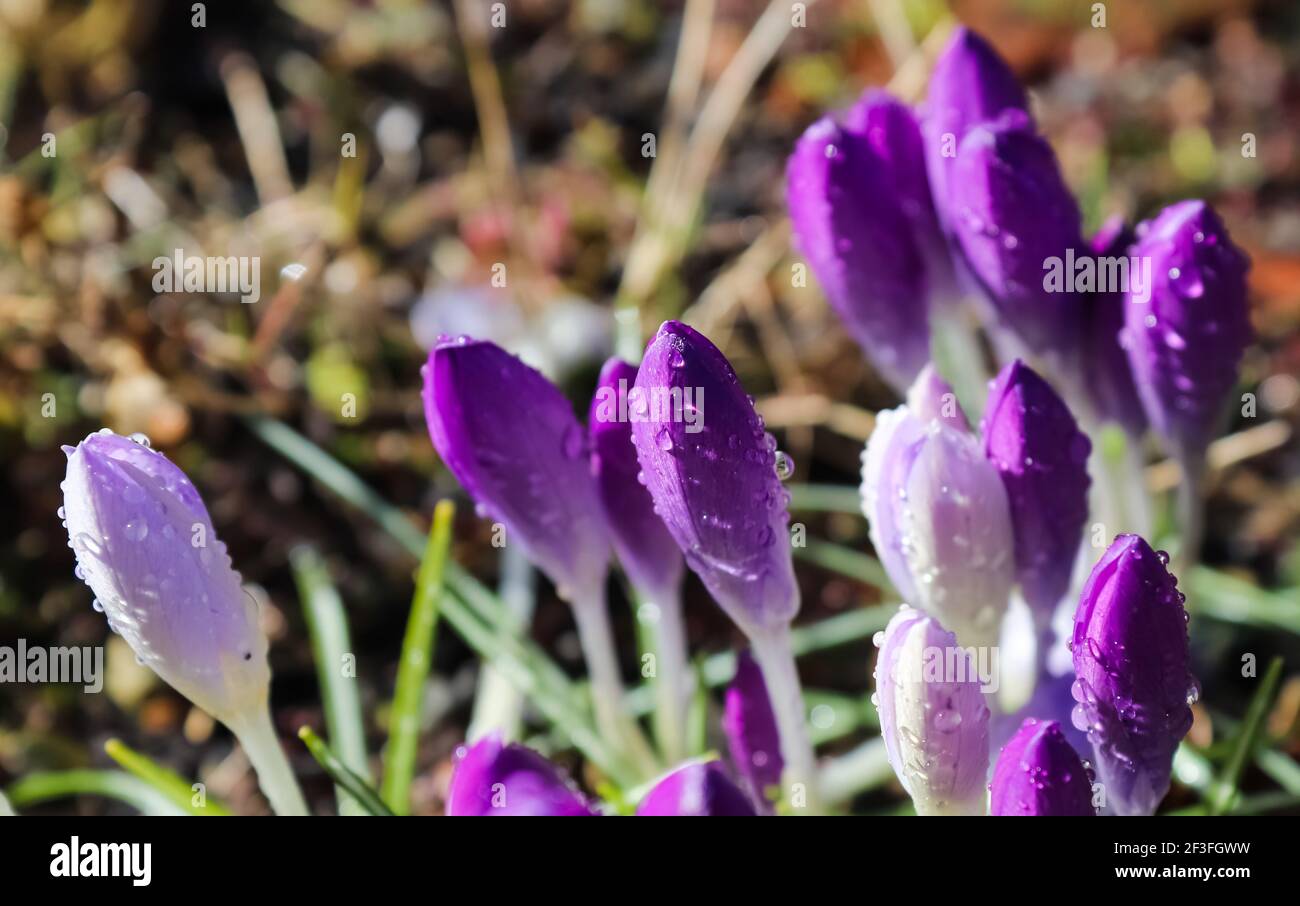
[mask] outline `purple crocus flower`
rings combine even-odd
[[[726,774],[721,762],[716,760],[707,762],[693,762],[675,770],[657,783],[643,798],[636,811],[636,816],[677,817],[719,816],[724,817],[755,816],[754,807],[746,796]]]
[[[1055,721],[1041,721],[1028,717],[1002,750],[994,768],[990,800],[990,813],[995,816],[1095,816],[1090,782],[1083,764]]]
[[[1071,647],[1077,680],[1071,692],[1079,703],[1072,717],[1074,724],[1088,733],[1106,798],[1120,815],[1152,814],[1168,790],[1174,751],[1191,726],[1195,681],[1189,672],[1187,614],[1174,577],[1166,570],[1167,554],[1155,552],[1137,535],[1119,535],[1093,569],[1082,592],[1076,613]]]
[[[657,603],[675,597],[684,573],[682,554],[663,522],[654,511],[654,503],[649,493],[637,478],[640,470],[626,406],[636,382],[637,367],[613,357],[603,366],[589,412],[588,423],[597,485],[615,550],[632,584]]]
[[[783,768],[778,727],[760,668],[748,651],[741,651],[737,657],[736,673],[726,692],[722,724],[733,763],[748,787],[753,800],[769,808],[769,790],[780,783]]]
[[[462,338],[445,340],[434,347],[423,370],[425,413],[430,436],[440,456],[484,514],[505,524],[508,543],[518,543],[529,558],[556,583],[558,593],[571,604],[591,681],[597,719],[602,733],[647,767],[651,754],[638,728],[622,708],[622,683],[604,594],[609,555],[609,531],[593,472],[587,433],[578,422],[568,401],[545,377],[493,343]]]
[[[632,432],[645,483],[670,534],[720,606],[745,630],[787,626],[798,610],[799,598],[786,531],[788,521],[787,496],[775,472],[775,441],[766,431],[727,359],[706,337],[682,323],[665,321],[647,349],[636,380],[637,397],[629,404],[633,413]],[[709,400],[707,425],[703,418],[704,400]]]
[[[1062,178],[1052,147],[1035,132],[1028,115],[1011,109],[996,120],[973,127],[962,141],[949,183],[949,224],[969,267],[1002,325],[1036,354],[1069,352],[1077,342],[1082,321],[1080,295],[1070,292],[1065,272],[1068,260],[1083,248],[1078,205]],[[1056,266],[1045,271],[1045,265],[1055,262]]]
[[[636,382],[637,398],[631,403],[633,437],[647,487],[668,530],[717,603],[748,636],[763,673],[778,722],[792,803],[818,810],[815,763],[808,736],[801,690],[789,642],[789,625],[800,605],[787,535],[788,497],[776,475],[776,441],[765,428],[726,357],[704,336],[678,321],[666,321],[648,346]],[[707,425],[703,418],[705,398],[709,401]]]
[[[1045,630],[1057,605],[1065,595],[1088,514],[1088,490],[1090,483],[1086,466],[1092,444],[1080,430],[1068,408],[1047,382],[1017,359],[1003,368],[991,385],[982,426],[985,454],[1002,478],[1010,508],[1017,576],[1025,599],[1034,612],[1039,630]]]
[[[879,413],[875,429],[864,451],[861,489],[863,506],[876,552],[902,599],[936,617],[966,645],[994,646],[1014,581],[1014,544],[1006,491],[994,466],[985,458],[978,439],[965,428],[965,419],[942,380],[928,370],[919,377],[908,405]]]
[[[591,466],[588,439],[569,402],[545,377],[493,343],[464,338],[443,340],[433,348],[423,369],[425,414],[430,436],[440,456],[484,514],[506,525],[508,543],[520,543],[531,560],[555,582],[563,597],[574,603],[601,597],[609,558],[608,531]]]
[[[890,764],[921,815],[986,814],[985,786],[989,762],[988,728],[990,713],[986,704],[977,665],[969,649],[959,645],[956,637],[934,620],[904,604],[880,636],[874,700],[879,712],[882,735]]]
[[[1015,75],[992,47],[978,33],[960,25],[953,32],[947,46],[936,62],[929,84],[922,126],[925,139],[925,159],[931,186],[941,222],[947,223],[953,213],[948,203],[951,170],[959,152],[961,141],[973,126],[997,119],[1006,109],[1028,111],[1025,93]]]
[[[63,447],[68,459],[62,515],[77,562],[77,574],[96,594],[95,606],[135,652],[138,659],[189,700],[228,726],[241,741],[277,814],[308,814],[272,727],[268,707],[270,672],[267,659],[268,641],[260,625],[257,604],[244,590],[223,543],[218,539],[204,503],[189,478],[164,455],[151,449],[142,435],[127,439],[103,428],[74,447]]]
[[[917,209],[921,199],[910,198],[906,209],[894,189],[918,193],[916,178],[908,179],[901,148],[913,142],[901,132],[916,129],[908,114],[870,103],[845,125],[828,116],[811,125],[800,138],[787,165],[787,201],[793,225],[795,243],[808,262],[833,309],[882,375],[901,392],[929,358],[926,255],[912,231],[927,212]],[[919,167],[909,176],[924,178]]]
[[[1093,293],[1086,299],[1084,316],[1086,351],[1082,362],[1084,386],[1099,419],[1114,422],[1123,427],[1133,439],[1141,438],[1147,423],[1135,385],[1127,354],[1120,341],[1125,315],[1125,294],[1119,291]],[[1136,237],[1120,215],[1109,218],[1089,243],[1091,253],[1099,259],[1127,258]]]
[[[504,744],[497,733],[486,736],[464,751],[454,769],[449,787],[446,813],[450,816],[591,816],[596,815],[580,792],[573,787],[555,766],[537,752],[518,744]]]
[[[1200,459],[1237,377],[1242,354],[1251,337],[1246,278],[1250,260],[1233,243],[1217,214],[1202,200],[1188,200],[1166,207],[1152,221],[1139,225],[1132,255],[1150,260],[1152,282],[1149,302],[1130,293],[1126,301],[1123,339],[1142,403],[1152,425],[1186,466]]]
[[[640,467],[632,440],[629,405],[638,370],[625,361],[612,357],[603,367],[589,413],[588,425],[593,453],[592,461],[600,496],[616,553],[642,603],[637,613],[650,615],[655,643],[655,684],[659,707],[655,712],[658,740],[668,759],[674,762],[685,755],[686,716],[690,689],[685,630],[679,591],[685,568],[681,551],[654,509],[654,501],[638,478]]]

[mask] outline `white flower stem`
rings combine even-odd
[[[525,697],[507,675],[491,662],[486,662],[480,670],[472,714],[467,735],[468,741],[475,742],[489,732],[498,731],[506,741],[516,741],[519,736]],[[498,631],[511,637],[520,637],[531,621],[535,604],[534,576],[533,567],[518,545],[509,545],[503,551],[501,580],[499,595],[504,604],[507,625],[497,626]]]
[[[931,319],[931,342],[932,356],[943,377],[948,381],[971,422],[977,423],[982,411],[989,377],[975,327],[970,323],[965,305],[954,303],[934,313]]]
[[[655,760],[649,745],[638,727],[623,708],[623,687],[603,588],[583,598],[572,600],[572,608],[589,676],[597,727],[602,736],[628,756],[647,775],[655,770]]]
[[[800,814],[816,815],[822,812],[816,761],[807,727],[803,695],[791,645],[788,624],[776,628],[754,629],[749,634],[753,654],[762,672],[778,727],[785,770],[783,784],[792,803]]]
[[[268,709],[264,705],[260,712],[250,720],[228,724],[244,749],[257,775],[260,788],[269,801],[275,813],[281,816],[305,816],[310,813],[272,725]]]
[[[656,658],[655,691],[656,702],[655,719],[655,736],[664,759],[671,764],[675,764],[687,756],[686,727],[691,681],[681,600],[678,589],[667,589],[653,597],[642,595],[645,601],[656,604],[658,617],[652,632]]]

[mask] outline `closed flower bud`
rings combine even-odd
[[[657,783],[643,798],[636,811],[637,816],[681,817],[711,816],[732,817],[755,816],[755,810],[747,797],[726,774],[720,761],[690,763],[673,771]]]
[[[1155,552],[1137,535],[1119,535],[1093,569],[1082,592],[1075,617],[1071,647],[1077,680],[1071,691],[1078,703],[1072,722],[1088,734],[1108,803],[1121,815],[1152,814],[1168,790],[1174,752],[1192,724],[1191,704],[1197,694],[1195,681],[1189,672],[1187,615],[1174,577],[1166,570],[1167,554]]]
[[[1035,130],[1027,115],[1012,109],[998,120],[973,127],[962,141],[949,183],[949,224],[966,261],[1002,325],[1034,353],[1069,352],[1077,345],[1081,323],[1081,296],[1071,291],[1065,271],[1069,260],[1083,248],[1079,209],[1060,173],[1053,149]]]
[[[876,553],[903,599],[941,620],[965,645],[990,646],[995,645],[1014,579],[1014,546],[1007,495],[997,471],[985,458],[978,439],[960,426],[956,416],[925,419],[906,406],[881,413],[863,456],[861,496]],[[923,413],[935,408],[922,406]]]
[[[925,139],[925,157],[931,186],[941,222],[945,222],[949,215],[947,203],[952,168],[962,139],[973,126],[996,119],[1007,109],[1027,111],[1027,100],[1022,87],[1006,63],[982,37],[964,26],[957,26],[935,65],[929,83],[922,127]]]
[[[681,551],[654,510],[654,503],[649,493],[637,477],[640,471],[626,408],[638,374],[635,367],[619,359],[610,359],[603,367],[588,419],[597,486],[611,532],[611,539],[619,558],[633,585],[647,594],[660,606],[675,599],[684,571]]]
[[[747,650],[737,656],[736,675],[726,691],[722,724],[731,757],[737,771],[745,781],[754,800],[761,803],[769,802],[768,790],[780,784],[783,768],[778,727],[762,674],[757,663]]]
[[[776,442],[764,427],[725,356],[701,334],[678,321],[665,322],[647,349],[636,380],[636,398],[631,401],[632,431],[643,475],[657,511],[691,566],[726,613],[747,631],[787,625],[798,610],[799,599],[786,530],[788,497],[776,475]]]
[[[905,605],[891,620],[880,638],[876,672],[876,703],[889,762],[921,815],[985,814],[989,749],[988,726],[990,713],[984,699],[977,667],[969,650],[959,646],[956,638],[936,621]]]
[[[883,160],[864,133],[827,117],[809,127],[797,144],[787,166],[787,197],[796,243],[837,315],[883,376],[901,392],[929,358],[926,259],[912,232],[913,226],[897,196],[889,162]]]
[[[1090,294],[1085,303],[1085,336],[1086,350],[1082,364],[1085,388],[1099,419],[1118,423],[1134,438],[1140,438],[1148,425],[1136,388],[1127,353],[1120,342],[1125,316],[1125,294],[1120,287],[1108,292],[1099,291]],[[1120,216],[1108,220],[1089,243],[1092,254],[1102,259],[1127,258],[1136,236]]]
[[[492,343],[462,339],[445,340],[434,347],[423,370],[425,415],[430,436],[440,456],[485,515],[504,524],[510,543],[518,543],[570,601],[591,599],[602,594],[608,565],[609,545],[606,523],[592,472],[588,439],[569,402],[543,375]]]
[[[1088,515],[1088,490],[1090,483],[1086,466],[1092,444],[1078,428],[1072,413],[1048,383],[1017,359],[1005,367],[991,384],[982,429],[986,456],[1000,474],[1007,493],[1013,531],[1017,579],[1040,628],[1046,627],[1058,603],[1065,596]]]
[[[994,768],[990,800],[990,813],[995,816],[1095,816],[1090,782],[1084,766],[1056,722],[1027,718],[1002,751]]]
[[[596,814],[583,797],[564,777],[556,767],[535,751],[518,744],[505,744],[495,732],[481,739],[461,755],[454,769],[448,790],[447,811],[448,816],[592,816]]]
[[[64,447],[68,459],[62,515],[78,562],[77,573],[96,594],[95,604],[142,662],[188,699],[229,726],[248,724],[266,712],[269,685],[268,642],[260,626],[256,603],[246,594],[195,487],[178,467],[147,445],[105,430],[89,436],[76,447]]]
[[[1131,254],[1150,261],[1150,300],[1145,300],[1130,292],[1126,301],[1123,339],[1143,406],[1154,428],[1167,440],[1173,453],[1183,459],[1201,457],[1236,379],[1242,354],[1251,337],[1246,276],[1250,261],[1232,241],[1218,216],[1204,201],[1188,200],[1167,207],[1153,220],[1140,226]]]

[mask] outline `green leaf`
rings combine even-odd
[[[347,617],[342,600],[330,578],[327,568],[318,551],[303,544],[290,552],[290,560],[311,641],[330,742],[349,769],[365,778],[369,773],[362,711]],[[360,805],[343,791],[337,790],[340,814],[357,815],[365,813]],[[350,659],[353,670],[345,669]]]
[[[402,647],[393,704],[389,719],[389,740],[384,755],[384,767],[381,789],[383,799],[397,815],[406,815],[410,812],[409,790],[414,773],[424,688],[431,666],[434,638],[455,509],[452,501],[444,500],[436,504],[425,554],[420,565]]]
[[[337,785],[346,790],[361,806],[368,814],[376,816],[393,816],[393,812],[386,806],[372,786],[365,780],[347,767],[322,739],[310,727],[304,726],[299,729],[298,734],[316,760]]]
[[[1188,606],[1195,615],[1207,617],[1218,621],[1267,629],[1280,629],[1300,636],[1300,610],[1293,599],[1261,589],[1251,583],[1204,566],[1198,566],[1192,570],[1184,580]]]
[[[1207,799],[1207,812],[1212,815],[1223,814],[1230,809],[1237,795],[1237,785],[1246,762],[1251,758],[1263,727],[1264,719],[1282,675],[1283,661],[1281,657],[1275,657],[1271,662],[1260,684],[1248,707],[1232,751],[1222,769],[1220,776],[1211,787]]]
[[[126,803],[146,815],[191,815],[192,811],[178,807],[172,799],[159,791],[155,786],[128,773],[120,771],[79,769],[75,770],[31,773],[12,783],[5,792],[15,808],[21,808],[50,800],[72,796],[93,795],[117,800]]]
[[[215,800],[209,799],[204,795],[205,805],[193,805],[195,791],[192,784],[174,772],[146,756],[130,748],[118,739],[109,739],[104,745],[105,752],[126,771],[152,786],[182,810],[198,816],[228,816],[232,814],[229,809]]]
[[[796,557],[857,580],[881,590],[890,595],[894,594],[892,585],[881,563],[875,558],[865,553],[830,542],[809,538],[805,547],[794,547],[793,551]]]
[[[860,493],[858,487],[796,483],[785,486],[791,497],[789,508],[794,511],[846,513],[862,517]]]

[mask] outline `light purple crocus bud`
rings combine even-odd
[[[913,226],[895,194],[890,172],[866,135],[827,116],[810,126],[799,140],[787,166],[787,200],[793,226],[795,244],[806,259],[833,309],[882,375],[901,393],[929,358],[926,262],[912,232]]]
[[[1002,478],[1010,508],[1017,578],[1025,599],[1034,612],[1039,629],[1046,629],[1058,603],[1066,594],[1087,518],[1089,479],[1086,466],[1092,444],[1079,429],[1069,409],[1048,383],[1018,359],[1004,367],[990,386],[982,427],[985,454]]]
[[[980,670],[969,649],[960,646],[955,636],[930,617],[904,605],[878,637],[875,701],[890,765],[915,804],[919,815],[985,814],[989,752],[988,727],[990,714],[981,687]]]
[[[1083,589],[1076,613],[1071,647],[1077,680],[1071,691],[1078,703],[1071,720],[1088,734],[1108,804],[1121,815],[1153,814],[1169,787],[1174,751],[1192,725],[1191,703],[1199,693],[1189,670],[1187,615],[1174,577],[1166,570],[1167,554],[1156,552],[1138,535],[1119,535],[1095,566]]]
[[[953,215],[947,203],[951,173],[962,140],[971,127],[998,118],[1007,108],[1028,111],[1027,101],[1023,88],[1006,63],[982,37],[963,25],[953,30],[947,46],[936,62],[929,83],[922,125],[925,142],[925,159],[933,195],[941,222],[945,223]]]
[[[928,612],[952,630],[965,646],[995,646],[1014,580],[1013,534],[1006,491],[996,470],[985,457],[977,438],[960,426],[965,417],[925,418],[907,406],[881,412],[863,455],[861,495],[875,551],[903,600]],[[934,376],[923,374],[920,380],[929,388],[912,393],[921,413],[932,413],[937,407],[923,401],[945,398]]]
[[[544,376],[491,342],[444,338],[433,348],[423,369],[425,414],[430,437],[440,456],[484,514],[506,525],[510,543],[519,543],[532,561],[555,582],[562,597],[574,602],[602,596],[609,555],[608,531],[592,471],[587,433],[577,420],[569,402]]]
[[[454,768],[449,787],[446,811],[448,816],[546,816],[563,817],[596,815],[585,799],[565,778],[555,766],[538,753],[521,745],[503,743],[498,733],[490,733],[463,752]]]
[[[1003,749],[994,767],[990,799],[990,814],[997,816],[1095,816],[1090,782],[1083,764],[1055,721],[1043,721],[1028,717]]]
[[[666,321],[648,346],[636,379],[636,396],[630,403],[633,437],[645,482],[659,514],[691,567],[726,613],[747,632],[786,626],[798,611],[799,598],[787,536],[788,497],[775,473],[775,445],[724,355],[704,336],[681,322]]]
[[[63,447],[68,459],[62,514],[78,563],[77,574],[96,594],[95,608],[104,612],[112,629],[121,635],[139,658],[177,691],[237,732],[260,721],[266,712],[270,675],[267,659],[268,641],[260,626],[256,602],[246,594],[194,485],[176,465],[142,441],[122,437],[106,429],[88,436],[76,447]]]
[[[1081,320],[1081,296],[1071,290],[1069,267],[1083,248],[1079,208],[1061,175],[1054,152],[1022,111],[1008,110],[999,119],[973,127],[962,141],[949,183],[949,224],[969,267],[1002,325],[1034,353],[1067,352],[1077,346]]]
[[[964,411],[951,387],[931,364],[927,364],[907,392],[907,408],[923,422],[941,421],[961,431],[969,431],[970,427]]]
[[[779,733],[775,717],[760,668],[748,651],[742,651],[737,657],[736,673],[726,692],[722,724],[733,763],[755,801],[767,806],[770,801],[769,790],[780,784],[784,762],[781,755]]]
[[[657,514],[650,494],[637,479],[640,468],[633,442],[628,409],[629,395],[636,383],[637,367],[613,357],[605,363],[591,404],[588,421],[597,486],[611,532],[611,540],[632,584],[660,605],[676,596],[684,571],[681,551]]]
[[[693,762],[675,770],[657,783],[643,798],[636,811],[636,816],[679,817],[692,817],[709,816],[736,817],[755,816],[755,810],[747,797],[726,774],[720,761]]]
[[[1154,428],[1167,440],[1173,453],[1185,461],[1201,457],[1236,379],[1242,354],[1251,337],[1246,278],[1250,260],[1232,241],[1217,214],[1202,200],[1188,200],[1166,207],[1153,221],[1139,225],[1132,255],[1150,261],[1151,282],[1149,302],[1130,291],[1126,300],[1123,339],[1143,406]]]
[[[1113,291],[1091,293],[1086,300],[1084,313],[1086,351],[1082,363],[1085,388],[1099,419],[1118,423],[1134,438],[1141,438],[1148,422],[1135,386],[1127,353],[1119,341],[1124,322],[1125,298],[1122,286]],[[1089,243],[1091,253],[1099,259],[1127,259],[1130,280],[1134,279],[1133,262],[1129,255],[1136,236],[1120,215],[1108,219]]]

